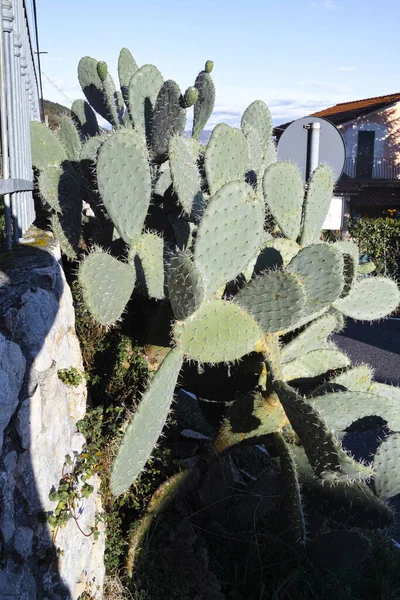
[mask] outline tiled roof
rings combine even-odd
[[[336,105],[309,115],[325,118],[334,124],[337,125],[350,121],[358,117],[375,111],[379,109],[387,107],[396,102],[400,101],[400,93],[399,93],[376,97],[344,103],[340,103]],[[278,135],[291,124],[289,122],[276,127],[274,132]]]
[[[358,194],[351,198],[350,203],[352,207],[359,206],[372,206],[385,208],[400,207],[400,188],[388,188],[381,187],[377,188],[365,188]]]

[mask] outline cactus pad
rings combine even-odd
[[[395,282],[389,279],[382,277],[374,277],[357,281],[351,290],[348,296],[338,299],[333,303],[333,307],[343,314],[356,320],[366,320],[371,321],[380,319],[392,313],[397,307],[400,301],[400,292]]]
[[[399,403],[388,397],[384,398],[369,392],[355,392],[348,391],[326,394],[316,398],[309,399],[309,401],[320,413],[332,429],[340,431],[344,431],[354,422],[365,417],[376,416],[385,420],[392,431],[400,431],[400,418]]]
[[[331,531],[319,534],[309,548],[309,552],[312,562],[317,566],[334,571],[354,569],[360,569],[362,564],[367,557],[371,550],[371,544],[368,538],[357,531],[347,530],[343,530]]]
[[[372,372],[368,365],[359,365],[361,366],[352,367],[332,378],[315,390],[312,395],[316,396],[331,392],[336,392],[345,389],[348,391],[355,391],[360,392],[368,390],[371,384]]]
[[[376,474],[374,481],[376,493],[380,498],[387,499],[392,497],[400,493],[400,433],[394,433],[385,438],[380,445],[374,457],[374,465]]]
[[[257,258],[254,268],[254,273],[258,274],[267,269],[280,268],[278,267],[287,266],[292,259],[300,250],[300,246],[292,240],[283,238],[275,238],[266,241],[264,247]]]
[[[200,274],[189,257],[183,253],[179,253],[172,257],[168,271],[168,291],[172,309],[177,320],[184,320],[199,308],[203,297],[203,282]]]
[[[66,151],[68,159],[71,161],[78,161],[80,157],[81,147],[81,143],[78,131],[72,118],[66,115],[62,115],[60,119],[60,124],[57,133],[59,139]]]
[[[212,198],[205,211],[198,230],[195,248],[194,259],[195,265],[202,275],[205,285],[205,293],[209,297],[216,293],[221,286],[234,279],[247,267],[251,259],[256,256],[263,232],[264,213],[262,203],[257,198],[251,187],[243,182],[232,182],[227,184]]]
[[[135,271],[131,266],[118,260],[98,249],[85,257],[79,268],[78,279],[81,286],[85,303],[95,320],[103,325],[110,325],[115,323],[120,317],[126,305],[129,300],[135,284]]]
[[[283,364],[282,369],[283,377],[285,381],[291,381],[296,379],[311,378],[322,375],[328,371],[346,367],[350,365],[350,359],[343,353],[339,350],[329,349],[313,350],[304,355],[289,362]]]
[[[143,278],[143,283],[149,297],[160,300],[164,298],[164,243],[162,238],[156,234],[152,233],[144,233],[140,238],[134,250],[139,260]],[[137,269],[138,280],[139,278],[139,269]]]
[[[269,166],[269,168],[265,171],[263,179],[263,190],[266,203],[280,229],[286,237],[295,241],[300,234],[300,229],[304,196],[304,188],[302,178],[299,169],[293,164],[285,162],[279,162]]]
[[[38,186],[40,194],[53,210],[59,213],[65,212],[68,213],[69,207],[75,204],[81,205],[81,183],[78,174],[69,162],[65,161],[62,165],[48,166],[41,171],[38,180]]]
[[[134,73],[138,70],[138,66],[131,53],[128,48],[122,48],[119,55],[118,64],[118,73],[120,86],[122,94],[124,100],[127,105],[129,104],[129,83]]]
[[[265,103],[260,100],[256,100],[246,108],[241,120],[241,127],[245,134],[249,127],[257,131],[261,143],[262,151],[262,160],[264,160],[271,141],[273,129],[272,117],[269,109]]]
[[[178,85],[172,80],[165,81],[159,91],[154,107],[151,134],[151,144],[152,150],[155,156],[165,158],[168,152],[168,147],[169,139],[173,136],[182,136],[185,130],[186,120],[186,110],[180,106],[181,93]]]
[[[80,134],[82,141],[93,136],[97,136],[100,132],[96,116],[91,107],[84,99],[77,99],[72,103],[71,110],[71,115]]]
[[[149,386],[143,395],[140,404],[126,430],[111,470],[111,490],[114,495],[125,493],[144,468],[161,433],[167,419],[179,373],[182,365],[182,353],[176,348],[171,350],[164,360],[160,368],[155,374]]]
[[[212,69],[209,71],[206,70],[199,73],[195,81],[194,87],[198,90],[199,95],[193,110],[193,121],[192,134],[193,138],[198,139],[209,119],[213,111],[215,100],[215,87],[212,79],[210,73]],[[207,70],[207,63],[211,63],[213,61],[207,61],[206,68]]]
[[[70,205],[67,211],[64,207],[64,213],[53,213],[50,221],[51,223],[52,230],[64,254],[71,260],[75,260],[79,249],[81,234],[81,211],[82,203],[80,198],[75,198],[75,202]]]
[[[315,320],[281,349],[281,354],[283,362],[290,361],[301,357],[308,352],[318,347],[322,341],[326,340],[329,335],[342,327],[342,321],[333,314],[327,314]]]
[[[300,245],[304,246],[315,243],[319,240],[322,227],[329,210],[333,194],[333,174],[330,165],[320,165],[313,173],[309,182],[303,212],[304,212]]]
[[[178,321],[174,327],[174,337],[178,347],[182,349],[189,358],[206,363],[230,362],[238,359],[256,349],[256,344],[262,337],[262,333],[258,325],[249,314],[238,306],[230,302],[219,300],[215,300],[204,304],[184,322]]]
[[[170,169],[174,190],[182,207],[187,215],[191,214],[194,207],[201,205],[203,200],[203,194],[201,189],[200,174],[197,167],[197,157],[193,152],[192,148],[187,139],[182,137],[174,136],[169,139],[169,151]]]
[[[253,316],[264,332],[276,333],[293,325],[301,318],[305,304],[305,296],[303,288],[294,275],[280,271],[269,271],[254,279],[236,295],[235,302]]]
[[[32,163],[35,168],[41,170],[47,166],[61,163],[67,159],[66,151],[54,132],[43,123],[35,121],[31,121],[30,126],[31,147],[32,157]]]
[[[228,182],[237,181],[242,181],[244,178],[248,157],[247,141],[242,131],[221,123],[214,128],[207,146],[205,153],[205,169],[208,183],[211,194],[214,194]]]
[[[142,136],[135,131],[127,129],[115,133],[108,138],[101,147],[98,158],[97,167],[97,177],[99,190],[106,209],[114,224],[124,241],[129,245],[133,246],[137,242],[147,214],[151,193],[151,179],[146,147]]]
[[[275,381],[274,388],[282,404],[292,426],[301,441],[310,463],[317,476],[329,481],[361,479],[369,477],[373,474],[371,469],[354,461],[344,452],[324,421],[312,405],[301,397],[289,386],[285,382]]]
[[[152,65],[144,65],[135,72],[131,78],[129,83],[128,98],[128,107],[135,129],[149,140],[150,138],[151,127],[153,116],[153,111],[157,96],[163,84],[163,77],[157,68]]]
[[[309,315],[319,311],[339,298],[344,286],[343,267],[344,269],[343,256],[341,252],[328,244],[314,244],[304,248],[291,260],[287,268],[289,272],[297,274],[300,280],[304,285],[306,289],[307,305],[306,303],[305,315]]]

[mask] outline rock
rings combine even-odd
[[[26,361],[19,346],[15,343],[6,339],[0,332],[0,433],[0,452],[3,445],[3,433],[16,409],[25,372]]]
[[[75,331],[75,317],[71,293],[59,262],[59,249],[51,242],[43,249],[19,245],[10,253],[0,256],[0,332],[0,356],[0,524],[2,557],[14,557],[0,564],[0,597],[18,600],[34,600],[47,597],[52,600],[77,600],[80,594],[89,590],[93,599],[101,599],[104,575],[104,525],[97,523],[101,512],[98,477],[89,480],[95,491],[76,507],[80,527],[85,534],[90,534],[93,527],[98,525],[99,539],[82,534],[73,518],[55,534],[44,517],[46,512],[53,511],[58,503],[48,499],[52,487],[58,488],[66,456],[81,452],[85,439],[77,430],[76,424],[86,413],[86,388],[84,379],[78,387],[65,385],[58,377],[58,370],[72,367],[83,373],[82,357]]]

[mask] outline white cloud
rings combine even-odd
[[[336,71],[347,72],[351,72],[356,70],[355,67],[351,66],[339,66],[335,68]]]
[[[348,85],[335,82],[324,81],[314,80],[310,80],[301,83],[301,87],[311,87],[315,89],[322,90],[320,89],[327,91],[335,93],[340,94],[351,92],[352,88]]]
[[[338,9],[338,5],[331,0],[321,0],[317,1],[313,1],[309,6],[311,8],[323,8],[329,10],[336,10]]]

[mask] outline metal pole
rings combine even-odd
[[[303,126],[307,131],[307,151],[306,174],[306,183],[311,179],[312,174],[319,164],[320,133],[321,126],[319,122],[313,122]]]
[[[1,120],[1,136],[3,169],[3,179],[10,179],[9,143],[9,134],[7,114],[7,107],[6,92],[8,92],[8,71],[7,48],[12,27],[13,17],[11,11],[11,6],[9,2],[2,3],[0,49],[1,54],[0,75],[0,88],[1,96],[0,100]],[[11,194],[4,194],[5,217],[6,231],[6,248],[11,250],[12,244],[11,205]]]
[[[15,160],[15,173],[12,177],[19,178],[23,178],[23,148],[22,109],[23,102],[22,89],[21,49],[22,47],[20,13],[20,0],[13,0],[14,16],[14,52],[13,75],[13,95],[14,99],[13,108],[13,113],[15,132],[15,149],[16,153]],[[25,196],[24,192],[17,192],[15,195],[18,224],[18,242],[22,237],[26,228],[25,200]]]

